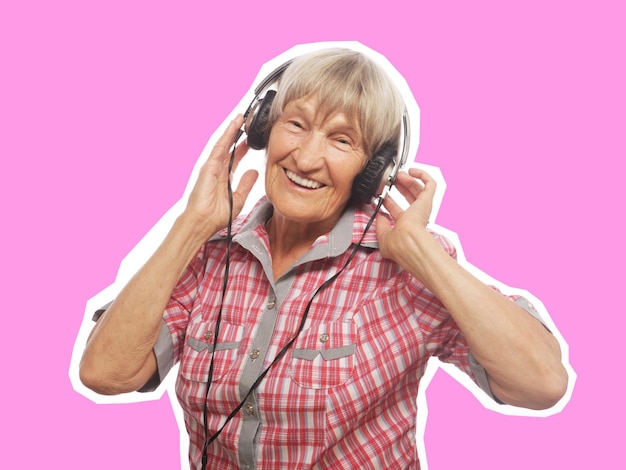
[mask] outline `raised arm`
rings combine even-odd
[[[492,392],[502,401],[509,404],[534,409],[550,408],[564,395],[567,385],[567,374],[561,360],[560,348],[556,339],[541,323],[512,301],[481,282],[449,256],[426,229],[431,210],[436,182],[426,173],[417,169],[410,169],[408,173],[399,174],[396,185],[401,193],[411,205],[405,212],[389,197],[385,202],[385,206],[396,222],[393,228],[385,218],[379,216],[377,230],[382,256],[392,259],[415,276],[444,304],[466,338],[471,351],[487,372]]]
[[[152,349],[158,337],[163,313],[171,294],[184,270],[206,240],[227,225],[230,210],[227,193],[228,169],[230,153],[237,131],[243,125],[243,118],[239,115],[228,127],[216,144],[209,157],[202,167],[185,209],[175,222],[161,245],[129,282],[96,324],[89,338],[80,363],[80,379],[87,387],[101,394],[115,394],[139,390],[157,372],[157,362]],[[239,213],[258,175],[253,169],[244,174],[237,189],[233,194],[233,216]],[[246,143],[241,143],[235,151],[235,167],[247,151]]]

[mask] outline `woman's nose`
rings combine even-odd
[[[295,154],[295,160],[299,170],[304,171],[311,171],[319,168],[324,165],[325,149],[325,141],[322,135],[311,132],[302,140]]]

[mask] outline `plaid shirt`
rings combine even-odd
[[[276,363],[247,402],[209,449],[209,468],[301,469],[306,468],[386,469],[419,469],[415,438],[418,387],[429,357],[435,356],[464,370],[489,393],[485,372],[472,357],[462,334],[442,304],[416,279],[379,253],[373,224],[356,255],[344,272],[315,298],[304,329],[286,355]],[[208,429],[211,436],[243,398],[255,380],[296,332],[307,304],[318,287],[343,266],[371,216],[371,211],[346,211],[332,232],[317,239],[309,251],[286,273],[275,281],[272,273],[269,240],[263,224],[271,216],[272,206],[263,199],[248,216],[235,220],[227,289],[214,359],[214,371],[208,399]],[[190,468],[199,468],[204,440],[203,411],[216,319],[221,301],[226,245],[223,232],[208,241],[189,265],[172,294],[166,310],[161,335],[155,347],[161,379],[176,362],[181,362],[175,391],[182,406],[190,442]],[[455,248],[439,235],[433,234],[451,256],[455,256]]]

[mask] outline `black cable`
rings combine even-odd
[[[208,447],[212,441],[207,440],[208,432],[208,399],[209,391],[212,381],[214,365],[214,355],[217,344],[223,308],[228,282],[228,278],[230,263],[230,253],[232,238],[233,204],[233,196],[231,180],[231,174],[234,164],[236,145],[238,140],[242,134],[240,129],[235,139],[231,153],[228,168],[228,176],[227,189],[229,204],[229,216],[227,228],[226,242],[227,244],[222,293],[219,309],[214,330],[213,347],[211,353],[211,357],[207,380],[207,384],[203,409],[203,422],[205,441],[203,448],[202,461],[202,470],[206,470],[208,458]],[[205,256],[205,268],[203,274],[206,273],[206,265],[207,259]]]
[[[207,412],[208,390],[210,384],[207,384],[207,394],[204,405],[204,414],[205,442],[203,451],[202,466],[202,470],[206,470],[208,446],[217,439],[225,427],[236,415],[244,405],[250,396],[256,389],[272,367],[282,358],[291,347],[298,337],[304,328],[310,309],[315,298],[321,291],[337,279],[339,276],[347,267],[356,255],[366,234],[369,230],[384,201],[382,196],[378,201],[377,205],[364,230],[358,243],[354,245],[353,249],[348,258],[340,270],[318,287],[308,302],[304,312],[298,329],[294,336],[286,343],[266,369],[259,375],[244,397],[228,416],[220,428],[209,438],[207,438]],[[219,311],[217,322],[221,321],[222,304]],[[210,377],[213,365],[213,356],[211,357]],[[214,344],[213,351],[215,351],[216,338],[214,338]],[[227,251],[227,259],[226,263],[228,266],[228,259],[229,251]],[[225,290],[222,296],[223,301]]]

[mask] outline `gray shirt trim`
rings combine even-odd
[[[249,351],[241,351],[248,355],[241,377],[239,391],[242,398],[246,395],[255,380],[274,358],[267,355],[279,310],[294,280],[294,268],[312,261],[342,255],[353,243],[354,210],[349,208],[344,212],[333,229],[328,235],[327,242],[315,244],[313,248],[303,256],[279,279],[275,281],[270,256],[264,246],[253,233],[254,229],[271,217],[273,208],[269,201],[264,201],[257,206],[249,218],[233,237],[233,242],[237,243],[252,254],[259,260],[270,283],[271,288],[267,295],[266,307]],[[242,408],[243,420],[239,445],[239,460],[241,468],[252,469],[256,468],[255,451],[260,423],[256,397],[254,392]],[[158,373],[141,391],[153,391],[173,366],[173,340],[167,325],[163,322],[154,350],[157,359]],[[324,351],[314,351],[303,349],[297,349],[292,351],[295,358],[311,359],[320,353],[326,361],[355,353],[355,345],[348,345],[343,347]],[[501,403],[490,389],[486,372],[470,351],[469,358],[470,369],[478,385],[496,401]],[[539,314],[525,298],[521,297],[515,301],[533,316],[543,323]],[[373,240],[361,244],[368,248],[378,248],[378,243]],[[109,303],[94,314],[94,321],[109,307]],[[225,238],[225,231],[221,231],[210,239],[219,240]],[[206,347],[206,343],[189,345],[198,348]]]
[[[157,371],[153,377],[142,387],[137,391],[142,392],[150,392],[155,390],[173,366],[173,341],[168,327],[165,321],[162,319],[158,338],[153,348],[157,363]],[[92,320],[97,322],[111,305],[114,301],[110,301],[102,307],[94,312]]]
[[[469,356],[469,365],[472,373],[478,386],[499,404],[505,404],[496,396],[495,396],[489,384],[488,375],[486,371],[470,351]],[[519,297],[515,299],[515,303],[521,307],[546,327],[544,322],[540,315],[525,297]]]

